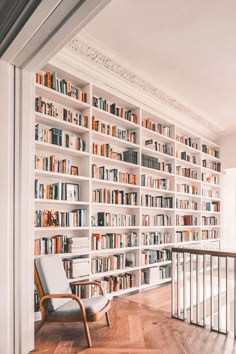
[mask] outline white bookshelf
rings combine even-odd
[[[35,227],[35,239],[46,239],[61,234],[71,237],[89,236],[89,252],[61,253],[57,255],[65,259],[87,254],[90,262],[94,258],[126,253],[132,251],[135,255],[135,266],[95,273],[91,272],[86,276],[79,279],[94,279],[101,280],[105,277],[122,275],[126,273],[135,274],[135,281],[132,288],[111,292],[109,296],[116,296],[135,291],[140,291],[170,281],[170,273],[149,284],[142,284],[142,271],[155,267],[164,267],[170,264],[170,260],[142,265],[141,257],[144,250],[156,251],[173,247],[220,241],[221,217],[221,173],[210,168],[214,164],[220,163],[220,159],[215,156],[214,149],[220,152],[220,147],[214,143],[168,121],[161,118],[156,114],[150,113],[139,104],[125,101],[118,96],[113,95],[91,82],[73,78],[65,72],[60,72],[60,78],[69,79],[80,86],[87,94],[87,102],[80,101],[39,84],[35,84],[35,96],[40,97],[47,103],[52,103],[68,110],[78,110],[88,117],[88,127],[81,126],[35,111],[35,123],[50,128],[56,128],[81,137],[86,141],[86,151],[81,151],[40,141],[35,141],[35,153],[42,158],[54,155],[57,160],[70,159],[72,165],[78,167],[79,175],[35,169],[35,179],[42,183],[49,185],[60,182],[79,184],[82,197],[78,201],[58,200],[35,198],[35,210],[51,209],[68,212],[80,207],[87,209],[87,226],[66,226]],[[128,233],[137,232],[137,245],[130,247],[109,248],[96,250],[92,249],[92,240],[93,234],[119,233]],[[128,192],[137,192],[137,205],[132,205],[92,202],[92,194],[94,189],[118,190]],[[137,217],[135,226],[92,226],[90,217],[96,217],[97,212],[124,214],[133,214]],[[105,166],[108,170],[117,169],[122,172],[136,175],[136,185],[112,180],[101,179],[92,177],[92,167],[93,163],[98,167]],[[93,116],[102,123],[115,125],[121,129],[136,132],[136,144],[92,129],[92,120]],[[108,101],[133,112],[137,115],[137,124],[93,106],[93,96],[104,98]],[[116,152],[121,154],[126,150],[132,150],[137,152],[137,164],[98,155],[93,153],[93,143],[100,144],[110,144]],[[156,232],[170,234],[171,242],[143,245],[142,240],[142,233]],[[146,195],[156,198],[162,198],[172,197],[172,208],[147,205],[141,205],[141,197]],[[162,214],[171,217],[171,225],[143,225],[142,218],[144,214],[153,218],[157,215]],[[171,172],[167,172],[166,165],[162,170],[142,165],[142,154],[158,159],[163,164],[172,164]],[[169,189],[155,188],[141,184],[142,175],[150,176],[155,179],[169,181]],[[153,123],[162,124],[166,130],[170,129],[170,135],[161,134],[143,126],[143,119],[149,119]],[[176,225],[176,217],[188,215],[197,218],[197,225]],[[189,203],[193,201],[197,203],[197,209],[183,209],[175,206],[177,198],[182,203]],[[179,165],[181,169],[190,169],[190,176],[176,174],[176,169]],[[156,143],[159,149],[172,149],[172,155],[154,149]],[[219,211],[201,209],[204,202],[208,209],[214,204],[215,208],[219,207]],[[176,238],[181,234],[190,239],[181,242]],[[202,145],[208,146],[210,153],[202,152]],[[152,147],[144,145],[146,141],[153,139]],[[196,241],[190,238],[191,232],[196,232]],[[185,192],[188,188],[196,190],[196,194]],[[197,172],[197,178],[193,178],[191,170]],[[185,153],[189,156],[184,161],[181,153]],[[202,173],[208,181],[202,181]],[[205,159],[207,167],[202,166]],[[188,145],[182,141],[188,139]],[[203,225],[204,220],[210,225]],[[198,145],[193,148],[192,142]],[[214,177],[217,183],[212,183]]]

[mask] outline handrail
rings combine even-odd
[[[179,253],[187,253],[201,255],[209,255],[219,257],[227,257],[236,258],[236,252],[220,251],[211,250],[205,249],[201,249],[185,248],[181,247],[183,248],[172,247],[172,252]]]
[[[236,339],[236,252],[180,247],[182,248],[174,247],[172,250],[172,296],[171,309],[172,317],[182,321],[189,320],[191,324],[204,327],[209,325],[211,330],[224,334],[228,334],[231,326],[230,316],[233,316],[234,321],[233,330]]]

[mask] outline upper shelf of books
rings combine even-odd
[[[91,108],[91,116],[101,124],[110,124],[119,126],[126,129],[139,131],[142,126],[142,139],[139,140],[140,144],[145,146],[147,139],[152,140],[152,144],[159,143],[164,144],[180,153],[183,151],[191,155],[197,154],[198,165],[202,165],[200,159],[205,160],[204,164],[208,165],[208,161],[219,161],[220,155],[220,147],[215,143],[169,121],[151,110],[141,108],[134,100],[126,101],[123,96],[112,89],[104,89],[87,81],[76,78],[72,75],[52,66],[47,65],[42,72],[36,74],[36,95],[40,102],[45,100],[46,104],[50,104],[50,100],[66,108],[76,110],[85,113],[87,117]]]

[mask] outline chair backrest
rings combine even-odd
[[[63,265],[62,260],[58,255],[46,255],[48,256],[43,256],[35,260],[35,265],[39,280],[41,284],[36,284],[37,288],[41,285],[42,291],[41,289],[37,289],[39,294],[40,298],[45,295],[54,294],[72,294],[71,290],[70,285],[65,273]],[[48,312],[54,311],[59,307],[71,300],[69,299],[52,299],[45,302]]]

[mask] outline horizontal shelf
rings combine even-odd
[[[74,182],[78,181],[89,181],[89,177],[81,176],[72,175],[61,173],[47,171],[41,170],[35,170],[35,175],[41,177],[53,178],[58,179],[58,178],[61,179],[69,180]]]
[[[90,130],[89,129],[73,123],[67,122],[57,118],[44,114],[37,112],[35,112],[36,122],[39,123],[47,125],[51,125],[54,127],[65,130],[66,131],[77,133],[89,133]]]
[[[35,145],[36,149],[44,150],[57,153],[63,154],[71,156],[82,157],[89,157],[89,153],[87,152],[76,150],[69,148],[63,147],[56,145],[42,142],[36,141],[35,140]]]
[[[202,185],[203,185],[215,188],[220,189],[221,187],[221,185],[220,184],[216,184],[208,182],[201,181]]]
[[[136,209],[141,207],[140,206],[134,205],[125,205],[119,204],[103,203],[98,203],[92,202],[92,206],[101,207],[109,207],[107,208],[111,207],[126,208]]]
[[[141,148],[136,143],[132,143],[109,135],[92,130],[93,140],[99,141],[103,143],[105,142],[107,143],[111,142],[111,144],[113,143],[117,146],[119,146],[125,148],[130,148],[139,150]]]
[[[70,205],[89,205],[89,202],[77,201],[58,200],[49,199],[45,199],[35,198],[34,201],[35,203],[52,204]]]
[[[150,129],[146,128],[142,126],[142,130],[143,134],[144,135],[148,137],[150,139],[151,135],[154,139],[155,138],[162,141],[171,143],[175,143],[175,139],[171,138],[167,136],[154,131]]]
[[[91,278],[98,278],[100,277],[112,275],[125,273],[139,270],[141,268],[139,267],[128,267],[124,268],[115,270],[112,270],[104,272],[91,274]]]
[[[132,229],[136,230],[140,228],[139,226],[92,226],[91,228],[93,233],[93,230],[115,230],[113,231],[120,230],[128,230]]]
[[[200,184],[201,182],[201,180],[197,179],[195,179],[188,177],[183,176],[176,174],[176,178],[187,181],[194,183]]]
[[[139,291],[139,287],[131,287],[131,288],[119,290],[120,291],[116,291],[109,293],[104,294],[107,296],[105,297],[112,298],[118,296],[120,296],[125,295],[125,294]]]
[[[142,186],[140,187],[142,191],[147,191],[160,193],[175,194],[175,192],[171,190],[158,189],[149,187]]]
[[[207,159],[210,160],[208,159],[213,160],[219,162],[221,162],[219,158],[213,156],[202,151],[201,154],[202,152],[202,157],[204,157],[204,159]]]
[[[83,102],[67,95],[39,84],[35,84],[36,91],[36,95],[42,96],[43,97],[47,97],[47,99],[56,102],[61,105],[66,106],[75,110],[84,110],[90,107],[91,106],[87,103]]]
[[[170,278],[161,279],[156,282],[148,284],[143,284],[141,285],[141,289],[144,289],[156,286],[169,282],[171,282],[171,278],[169,277]]]
[[[89,280],[90,276],[91,275],[85,275],[87,276],[83,276],[71,279],[68,279],[69,283],[77,282],[85,280]]]
[[[142,154],[143,152],[149,154],[150,154],[155,157],[157,156],[155,155],[157,155],[163,158],[163,160],[168,161],[166,160],[170,161],[168,160],[174,161],[175,159],[176,158],[172,155],[167,154],[157,151],[153,149],[151,149],[145,146],[142,146],[141,149]]]
[[[141,249],[143,250],[144,249],[153,249],[167,247],[173,247],[177,244],[174,242],[170,243],[166,243],[153,245],[141,245]]]
[[[172,262],[171,260],[167,260],[165,261],[157,262],[152,264],[144,265],[142,265],[140,266],[141,270],[144,269],[148,268],[157,267],[157,266],[159,267],[164,265],[171,264]]]
[[[142,171],[143,173],[143,171],[147,171],[147,173],[154,173],[160,175],[162,175],[167,177],[170,176],[168,177],[173,177],[176,175],[173,173],[165,172],[163,171],[151,168],[150,167],[140,166]]]
[[[209,173],[213,175],[221,175],[222,173],[218,171],[212,170],[214,169],[207,168],[202,166],[202,172],[204,172],[204,171]]]
[[[215,214],[219,215],[222,213],[219,211],[206,211],[202,210],[202,214]]]
[[[191,198],[201,198],[201,195],[190,194],[188,193],[179,192],[175,192],[177,196],[185,196]]]
[[[189,166],[199,169],[201,169],[201,165],[192,163],[192,162],[187,161],[180,158],[176,158],[176,165],[177,163],[177,162],[182,163],[187,166]]]
[[[93,106],[92,107],[93,115],[95,115],[96,120],[97,118],[106,120],[106,117],[109,121],[109,122],[119,125],[125,128],[136,129],[140,128],[139,124],[136,124],[125,119],[108,112]]]
[[[156,232],[156,229],[175,229],[175,226],[159,226],[155,225],[153,226],[141,226],[140,228],[143,230],[151,230],[155,229]]]
[[[181,225],[176,225],[176,229],[180,229],[184,230],[185,229],[197,229],[201,228],[201,225],[187,225],[179,226]]]
[[[40,255],[34,256],[34,258],[38,258],[49,255],[49,256],[52,255],[56,255],[61,258],[69,258],[73,257],[72,258],[76,256],[86,255],[90,254],[90,250],[86,250],[88,251],[75,252],[71,253],[60,253],[50,254]]]
[[[203,230],[215,228],[221,228],[221,225],[202,225],[201,227]]]
[[[136,185],[124,183],[112,181],[99,179],[92,178],[91,181],[93,182],[91,183],[102,184],[114,186],[119,186],[126,189],[135,188],[133,189],[138,189],[141,187],[138,185]]]
[[[39,231],[48,231],[46,232],[53,231],[76,231],[85,230],[89,230],[89,227],[63,227],[57,226],[59,227],[34,227],[34,231],[38,232]]]
[[[192,213],[201,213],[202,211],[201,210],[197,210],[185,209],[176,209],[178,208],[174,209],[177,211],[175,212],[182,213],[182,212],[185,213],[187,212]]]
[[[96,255],[110,253],[117,253],[131,251],[136,251],[140,249],[140,247],[136,246],[135,247],[131,247],[117,248],[113,248],[97,250],[91,250],[91,255]]]
[[[204,196],[202,194],[202,199],[205,200],[220,201],[221,201],[221,199],[216,197],[212,197]]]
[[[121,160],[112,159],[107,157],[93,154],[92,157],[93,160],[103,161],[102,162],[114,165],[119,165],[124,166],[130,169],[139,169],[140,165],[131,163]]]
[[[175,208],[169,208],[155,207],[145,206],[141,206],[141,209],[148,209],[152,210],[165,211],[174,212],[175,210]]]

